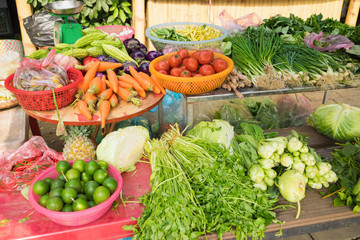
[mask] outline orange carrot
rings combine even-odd
[[[88,92],[84,95],[84,101],[86,102],[91,113],[93,113],[97,110],[95,110],[95,106],[97,101],[98,100],[96,96]]]
[[[103,100],[100,104],[99,109],[101,121],[101,128],[104,128],[105,126],[105,122],[107,117],[108,117],[110,110],[110,102],[107,100]]]
[[[141,105],[141,103],[140,99],[136,98],[134,98],[134,94],[130,91],[124,88],[120,87],[118,87],[118,91],[117,93],[121,99],[122,98],[125,101],[130,101],[136,105]]]
[[[118,103],[118,99],[117,94],[113,93],[109,99],[111,106],[111,107],[115,107]]]
[[[82,82],[80,83],[78,88],[79,88],[85,92],[88,90],[90,81],[94,79],[95,75],[100,64],[100,62],[94,62],[94,64],[89,69],[86,73],[84,77]]]
[[[133,89],[133,86],[130,84],[122,81],[118,81],[118,86],[121,87],[122,87],[129,90]]]
[[[154,83],[149,75],[143,72],[139,72],[139,75],[148,81],[153,85],[153,92],[157,94],[159,94],[161,92],[159,87]]]
[[[96,96],[103,100],[108,99],[110,98],[113,93],[113,91],[110,87],[109,89],[107,89],[104,91],[103,91],[99,94]]]
[[[88,107],[88,106],[85,101],[81,100],[80,99],[77,103],[77,108],[80,113],[88,120],[92,120],[92,115]]]
[[[153,89],[153,85],[146,79],[144,79],[134,67],[130,66],[129,69],[130,72],[133,78],[139,83],[142,88],[148,91],[152,91]]]
[[[126,83],[128,83],[132,85],[135,90],[136,90],[139,95],[140,96],[144,98],[146,97],[146,93],[145,91],[140,85],[133,77],[128,74],[125,74],[121,76],[120,75],[119,80],[120,80]]]
[[[97,94],[101,92],[102,88],[102,82],[100,78],[99,77],[95,77],[94,79],[90,81],[89,86],[88,92],[92,94]]]
[[[118,68],[122,66],[122,63],[117,63],[107,62],[102,61],[99,65],[97,71],[99,72],[103,72],[107,70],[108,69],[113,69]],[[98,62],[90,61],[92,62],[87,63],[85,67],[85,70],[91,69],[94,64]]]
[[[152,73],[151,78],[153,82],[160,90],[164,95],[166,95],[166,91],[159,81],[157,77],[153,74]]]
[[[101,92],[107,89],[106,82],[105,84],[106,76],[105,74],[104,74],[101,79],[101,91],[99,92]]]
[[[115,72],[111,69],[107,69],[109,70],[106,70],[107,76],[108,79],[110,84],[110,88],[112,88],[114,92],[117,92],[118,88],[118,79]]]
[[[110,88],[110,82],[107,80],[105,80],[105,82],[106,86]]]

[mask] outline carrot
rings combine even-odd
[[[112,88],[114,92],[117,92],[118,88],[118,79],[115,72],[111,69],[107,69],[109,70],[106,70],[107,76],[110,84],[110,88]]]
[[[151,78],[154,83],[160,90],[164,95],[166,95],[166,91],[157,78],[153,73],[151,76]]]
[[[129,90],[133,89],[133,86],[130,84],[122,81],[118,81],[118,86],[122,87]]]
[[[135,90],[136,90],[139,95],[139,96],[144,98],[146,97],[146,93],[145,91],[140,85],[133,77],[128,74],[125,74],[121,76],[120,75],[119,80],[120,80],[126,83],[128,83],[132,85]]]
[[[124,88],[120,87],[118,87],[118,91],[117,93],[121,99],[122,98],[125,101],[129,102],[130,101],[136,105],[138,106],[142,104],[141,103],[140,99],[136,98],[134,98],[134,94],[130,91]]]
[[[84,100],[79,100],[77,103],[77,108],[80,113],[88,120],[92,120],[92,115],[88,107],[88,106]]]
[[[97,110],[95,110],[95,106],[97,101],[98,100],[96,96],[88,92],[84,95],[84,100],[88,106],[89,109],[91,113],[93,113]]]
[[[101,92],[102,88],[102,83],[100,78],[99,77],[95,77],[94,79],[90,81],[89,86],[89,88],[87,92],[91,93],[92,94],[97,94]]]
[[[96,96],[103,100],[109,99],[113,93],[113,91],[110,87],[109,89],[107,89],[103,91],[99,94]]]
[[[105,122],[107,117],[108,117],[110,110],[110,102],[107,100],[103,100],[100,104],[99,109],[101,121],[101,128],[104,128],[105,126]]]
[[[153,85],[153,92],[157,94],[161,93],[160,92],[160,88],[154,83],[149,75],[143,72],[139,72],[140,77],[141,76],[148,81]]]
[[[104,74],[101,79],[101,92],[107,89],[107,86],[105,82],[106,78],[106,75]]]
[[[94,64],[89,69],[86,73],[84,77],[82,82],[80,83],[78,88],[84,91],[85,93],[88,90],[90,81],[94,79],[95,77],[95,75],[100,64],[100,62],[94,62]]]
[[[118,103],[118,98],[116,94],[114,92],[109,99],[111,106],[111,107],[115,107]]]
[[[107,62],[101,61],[98,67],[97,71],[99,72],[103,72],[107,70],[108,69],[113,69],[118,68],[122,66],[122,63],[117,63]],[[85,67],[85,70],[92,68],[92,66],[97,62],[92,61],[88,63],[87,63]]]
[[[148,80],[143,78],[136,70],[134,67],[130,66],[129,69],[130,72],[133,78],[139,83],[142,88],[146,90],[151,91],[153,90],[153,86]]]
[[[107,80],[105,80],[105,82],[106,86],[110,88],[110,82]]]

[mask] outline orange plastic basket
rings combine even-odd
[[[171,53],[159,57],[150,62],[149,68],[150,72],[156,76],[164,88],[174,92],[190,95],[198,94],[208,92],[217,88],[223,83],[227,75],[233,70],[234,64],[232,60],[224,55],[218,53],[214,53],[214,58],[221,58],[225,60],[228,64],[228,68],[221,72],[212,75],[199,77],[177,77],[169,75],[162,74],[155,70],[155,65],[159,62],[163,60],[167,59],[176,54],[177,53]],[[190,55],[193,51],[189,51]]]

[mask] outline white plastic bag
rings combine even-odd
[[[0,67],[1,65],[0,72],[0,79],[5,79],[12,74],[15,73],[16,69],[19,67],[19,63],[21,58],[19,53],[15,51],[8,51],[0,55]]]

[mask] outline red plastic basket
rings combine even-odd
[[[47,111],[56,109],[54,102],[52,90],[36,91],[29,91],[16,89],[13,85],[13,81],[14,73],[5,80],[5,87],[14,94],[19,104],[24,108],[29,110],[42,111]],[[72,83],[63,87],[55,89],[55,94],[58,107],[59,108],[65,107],[75,100],[75,96],[77,89],[78,84],[82,81],[83,77],[82,72],[74,68],[69,68],[67,71],[68,78],[73,81]]]
[[[132,38],[135,32],[134,28],[128,26],[118,25],[103,25],[105,26],[94,27],[99,30],[100,30],[109,34],[113,34],[117,35],[118,39],[119,37],[121,41],[123,41],[127,39]],[[128,30],[131,31],[131,32],[125,35],[120,35],[124,30]]]

